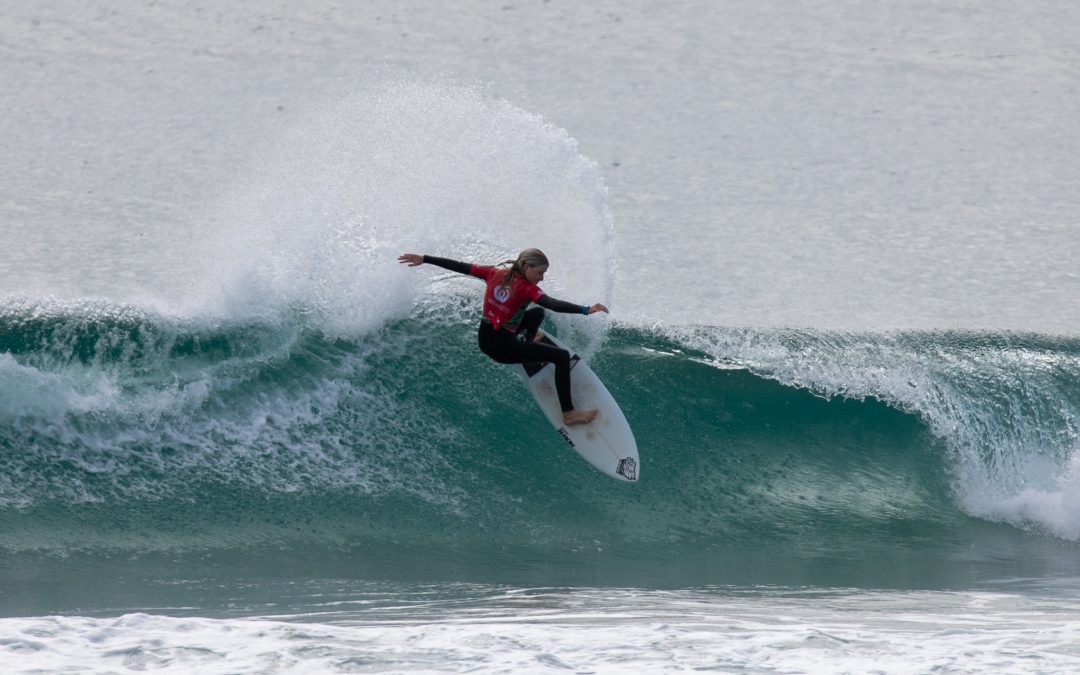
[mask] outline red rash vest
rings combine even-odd
[[[484,279],[487,285],[483,305],[483,318],[497,330],[503,327],[512,332],[516,332],[521,315],[529,302],[536,302],[544,294],[542,289],[519,275],[515,275],[509,289],[504,284],[507,269],[473,264],[470,271],[471,275]]]

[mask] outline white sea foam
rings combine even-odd
[[[1080,452],[1072,452],[1061,473],[1055,473],[1049,478],[1029,487],[1023,488],[1011,496],[1002,497],[998,495],[973,492],[967,496],[967,500],[978,513],[994,520],[1032,524],[1056,536],[1074,541],[1080,541]]]
[[[69,411],[86,412],[107,409],[117,400],[119,394],[116,384],[105,374],[72,369],[67,372],[52,372],[21,364],[9,353],[0,353],[0,420],[5,420],[9,423],[15,419],[33,417],[55,422],[61,420]]]
[[[480,602],[426,602],[343,614],[334,606],[335,621],[323,622],[318,615],[242,619],[178,618],[145,614],[100,618],[54,616],[0,619],[0,656],[8,673],[139,670],[193,673],[306,672],[579,672],[612,673],[704,670],[803,673],[879,672],[884,673],[962,672],[1029,673],[1074,673],[1080,666],[1078,606],[1074,601],[982,592],[867,592],[839,591],[783,594],[764,591],[733,594],[693,591],[599,590],[553,591],[510,590]]]

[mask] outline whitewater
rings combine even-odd
[[[1080,354],[1077,249],[1080,126],[1065,112],[1076,108],[1076,9],[1060,2],[918,5],[705,3],[473,4],[468,11],[406,3],[288,5],[267,0],[218,9],[180,2],[7,6],[0,15],[0,139],[0,637],[3,672],[645,672],[710,669],[725,672],[1075,672],[1080,665]],[[475,332],[482,286],[465,276],[395,262],[407,250],[491,265],[535,245],[553,261],[543,288],[558,299],[609,304],[611,317],[550,316],[546,328],[576,346],[621,404],[641,449],[642,482],[628,487],[594,472],[553,433],[513,373],[478,353]]]

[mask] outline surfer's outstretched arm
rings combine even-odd
[[[546,295],[542,295],[536,302],[540,306],[553,311],[561,313],[572,313],[589,315],[600,311],[605,312],[609,311],[604,305],[597,303],[591,306],[579,305],[556,299]]]
[[[456,272],[467,275],[471,275],[473,264],[462,262],[450,259],[418,254],[407,253],[399,256],[399,262],[411,266],[418,266],[425,263],[432,264]]]

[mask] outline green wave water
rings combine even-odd
[[[1037,546],[1071,558],[1080,519],[1075,493],[1075,412],[1080,404],[1080,342],[1056,337],[946,333],[856,334],[701,327],[673,331],[614,325],[590,361],[622,406],[642,451],[642,479],[639,485],[622,485],[593,471],[555,435],[515,377],[477,352],[472,321],[453,312],[419,312],[354,338],[332,337],[296,318],[274,322],[170,319],[135,308],[102,304],[46,305],[9,301],[0,316],[0,548],[6,556],[91,554],[149,556],[272,549],[287,559],[321,551],[394,568],[407,560],[456,560],[457,569],[517,568],[525,561],[574,561],[632,569],[705,566],[710,582],[743,579],[760,559],[893,560],[902,555],[993,559]],[[728,569],[723,557],[737,550],[742,557]]]

